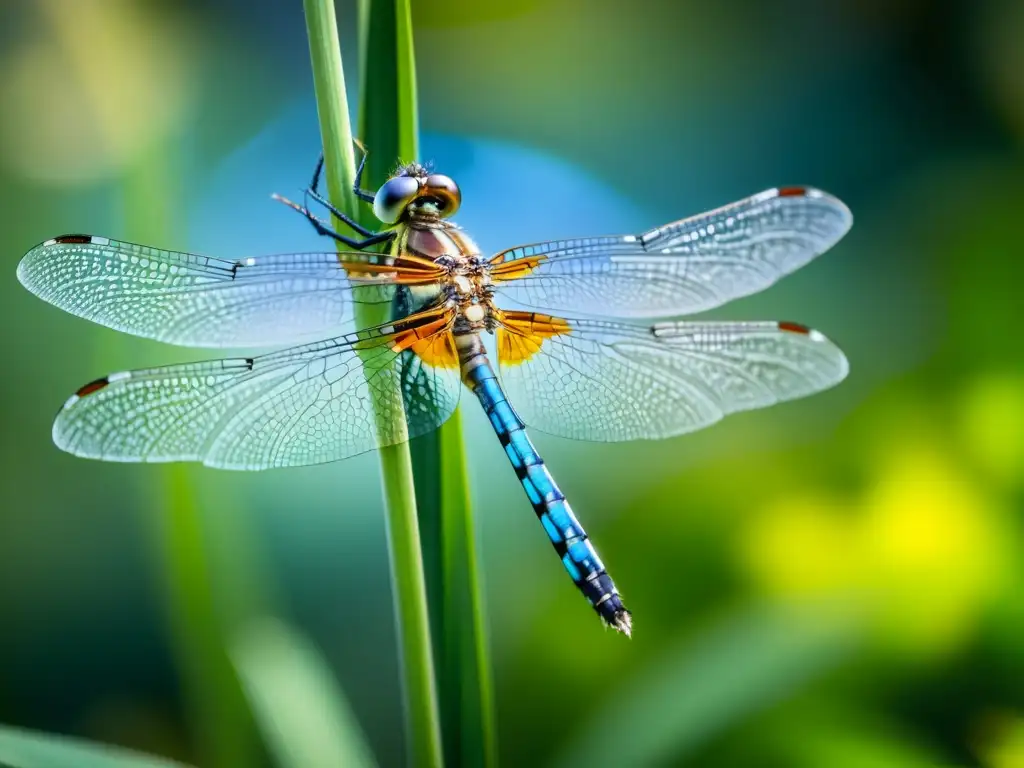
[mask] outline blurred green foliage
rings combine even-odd
[[[14,768],[32,768],[36,766],[46,766],[50,768],[185,768],[179,763],[143,755],[132,751],[88,743],[83,740],[36,733],[23,729],[4,727],[0,729],[0,761]]]
[[[951,765],[1011,768],[1024,764],[1024,596],[1021,535],[1024,494],[1024,263],[1019,225],[1024,203],[1023,13],[1015,0],[780,2],[507,2],[499,9],[462,1],[413,4],[423,144],[436,161],[470,176],[486,162],[481,146],[528,147],[556,173],[591,180],[594,193],[552,201],[522,166],[510,164],[465,198],[462,218],[504,222],[472,231],[487,251],[534,239],[603,232],[610,189],[638,214],[637,229],[714,206],[775,184],[810,183],[836,193],[855,211],[855,229],[835,250],[766,293],[716,312],[716,317],[794,319],[819,327],[844,347],[853,366],[847,383],[811,400],[733,418],[707,431],[663,443],[599,446],[538,438],[538,443],[635,612],[636,636],[629,642],[605,632],[559,571],[483,418],[468,409],[465,420],[496,677],[495,690],[502,764],[571,762],[602,733],[640,764],[812,766]],[[125,746],[202,765],[223,701],[197,703],[195,681],[239,683],[217,638],[244,637],[255,615],[280,616],[322,650],[324,667],[308,666],[313,678],[336,676],[380,766],[402,764],[401,713],[376,458],[360,457],[333,466],[254,475],[97,464],[62,455],[49,441],[50,418],[70,391],[105,371],[185,360],[197,354],[121,336],[57,312],[20,289],[13,274],[19,256],[42,239],[74,230],[235,257],[245,250],[324,247],[266,197],[304,185],[319,147],[300,4],[137,0],[27,1],[5,6],[0,45],[0,193],[5,276],[0,282],[7,374],[0,381],[0,722]],[[192,598],[217,631],[194,627],[166,585],[175,568],[193,568]],[[301,108],[309,142],[262,141]],[[193,530],[172,562],[171,522],[183,507],[194,509]],[[356,50],[355,8],[340,3],[342,49]],[[214,671],[194,670],[180,651],[183,637]],[[255,739],[246,712],[222,738]],[[535,223],[560,205],[566,225],[538,232]],[[242,155],[265,164],[243,179]],[[266,683],[287,666],[265,663]],[[138,191],[150,171],[157,191]]]

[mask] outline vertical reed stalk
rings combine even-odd
[[[410,446],[436,661],[446,763],[450,765],[485,766],[496,765],[490,674],[468,487],[467,468],[459,410],[435,432],[415,439]],[[361,65],[359,135],[369,149],[364,184],[370,190],[385,181],[397,162],[419,160],[415,57],[409,0],[360,0],[360,31]],[[371,216],[364,216],[361,223],[371,227],[378,223]]]
[[[490,663],[476,550],[477,544],[469,498],[467,466],[462,438],[461,414],[457,411],[437,433],[438,451],[441,464],[439,517],[441,521],[441,568],[438,577],[444,590],[441,617],[443,656],[441,685],[446,754],[453,765],[496,767],[497,753]]]
[[[412,468],[407,444],[383,448],[380,453],[385,499],[388,538],[404,694],[411,764],[419,766],[438,766],[442,764],[440,733],[423,568]],[[360,215],[351,189],[355,171],[352,138],[333,0],[304,0],[304,5],[323,146],[329,197],[339,209],[352,216]],[[360,307],[355,318],[362,326],[381,322],[386,318],[369,308]]]

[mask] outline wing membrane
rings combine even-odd
[[[249,470],[317,464],[337,460],[428,432],[443,423],[456,408],[461,388],[458,365],[451,336],[452,312],[430,311],[395,324],[252,358],[234,358],[114,374],[83,387],[67,401],[54,422],[53,437],[59,447],[78,456],[107,460],[141,462],[200,461],[214,467]]]
[[[33,293],[68,312],[123,332],[185,346],[208,347],[257,347],[307,341],[344,330],[352,322],[352,304],[387,302],[392,297],[388,287],[398,284],[425,284],[436,280],[441,273],[423,259],[401,257],[388,265],[377,263],[381,255],[337,252],[280,254],[230,261],[90,236],[67,236],[45,242],[30,251],[18,265],[19,280]]]
[[[848,363],[839,348],[818,332],[791,323],[663,323],[648,327],[612,322],[557,319],[523,313],[505,313],[512,319],[499,330],[498,352],[502,380],[512,403],[529,427],[565,437],[602,442],[664,438],[700,429],[733,412],[763,407],[815,393],[835,385],[847,375]]]
[[[826,193],[810,188],[772,189],[733,204],[636,235],[623,235],[556,241],[519,247],[497,254],[491,261],[491,274],[499,293],[525,306],[568,312],[581,312],[617,317],[658,317],[699,312],[762,290],[830,248],[849,230],[853,218],[844,203]]]

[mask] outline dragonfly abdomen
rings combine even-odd
[[[616,587],[567,501],[525,431],[525,425],[509,403],[477,335],[457,337],[463,377],[466,384],[478,397],[542,525],[563,565],[576,585],[607,624],[627,635],[631,634],[631,615],[624,605]]]

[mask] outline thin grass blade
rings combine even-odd
[[[460,415],[458,410],[437,432],[415,439],[410,445],[424,562],[442,718],[445,758],[450,765],[492,766],[496,764],[491,677],[469,493],[467,467]],[[409,0],[363,0],[360,4],[361,76],[359,122],[360,136],[369,149],[364,180],[370,190],[384,182],[397,163],[419,160],[417,95],[413,33]],[[371,227],[378,222],[365,214],[361,223]]]
[[[442,764],[440,730],[433,662],[412,467],[407,443],[382,448],[380,456],[386,504],[387,528],[404,692],[412,763],[416,765],[433,766]],[[325,157],[325,168],[330,200],[342,211],[356,216],[358,207],[351,190],[355,173],[352,137],[333,0],[304,0],[304,4]],[[365,327],[387,320],[386,307],[361,308],[355,319]]]

